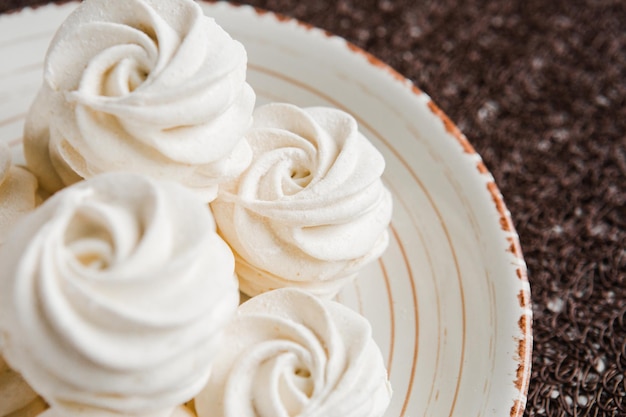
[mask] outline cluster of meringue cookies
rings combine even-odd
[[[43,85],[26,119],[24,134],[25,167],[14,166],[6,146],[0,152],[0,417],[172,417],[330,417],[382,417],[390,402],[391,390],[381,352],[373,340],[369,321],[331,298],[386,249],[393,201],[381,180],[385,160],[360,132],[353,117],[335,108],[301,108],[281,102],[255,107],[255,93],[246,81],[247,51],[191,0],[85,0],[62,25],[51,42],[45,61]],[[251,298],[240,305],[240,291]]]

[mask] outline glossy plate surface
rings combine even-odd
[[[249,50],[249,80],[258,95],[258,102],[285,101],[302,106],[327,105],[344,109],[356,117],[363,132],[385,156],[388,165],[383,179],[395,197],[390,247],[381,260],[364,271],[358,281],[340,294],[338,299],[366,316],[372,323],[374,335],[386,359],[395,395],[386,416],[522,416],[530,373],[531,337],[530,291],[518,239],[505,206],[493,179],[467,140],[427,96],[388,67],[343,40],[297,22],[268,13],[220,2],[201,6]],[[77,4],[53,5],[0,17],[0,140],[11,144],[16,162],[22,161],[21,138],[25,114],[40,85],[42,65],[47,46],[56,29]]]

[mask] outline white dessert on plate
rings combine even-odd
[[[19,374],[51,405],[44,417],[183,417],[195,415],[183,405],[205,387],[195,403],[200,417],[313,416],[381,417],[390,402],[391,390],[380,352],[372,338],[369,322],[352,310],[316,296],[331,298],[387,248],[392,199],[381,180],[385,159],[359,131],[355,119],[341,110],[321,107],[304,108],[278,103],[259,107],[251,118],[256,95],[246,81],[247,51],[190,0],[84,0],[58,30],[45,57],[43,84],[28,114],[24,130],[24,149],[27,166],[38,178],[11,166],[1,152],[2,180],[9,185],[17,172],[31,175],[28,187],[7,188],[9,209],[0,206],[0,215],[14,216],[0,224],[0,240],[10,228],[5,245],[0,245],[0,342],[12,377]],[[40,398],[31,405],[0,385],[0,393],[15,403],[1,417],[29,417],[46,406]],[[17,221],[15,200],[36,194],[37,180],[46,193],[53,194],[41,207],[22,210],[29,213]],[[232,323],[239,298],[235,261],[243,292],[256,297],[244,304]],[[209,207],[215,212],[220,232],[236,253],[219,236]]]
[[[0,247],[6,242],[6,235],[13,225],[23,216],[35,209],[38,203],[37,190],[37,179],[25,169],[12,164],[11,152],[7,145],[0,144]],[[27,410],[41,408],[41,401],[37,399],[37,395],[22,378],[20,374],[11,369],[2,358],[2,341],[0,336],[0,417],[19,417],[28,415]]]
[[[198,417],[334,417],[381,417],[388,407],[392,393],[380,350],[372,338],[370,325],[366,319],[352,310],[334,301],[322,299],[299,289],[286,288],[268,292],[252,298],[241,305],[235,318],[228,327],[208,384],[194,400]]]
[[[94,409],[82,409],[80,415],[86,417],[151,417],[156,414],[144,414],[140,415],[132,414],[113,414],[102,412],[102,410]],[[190,410],[182,405],[177,407],[166,417],[195,417],[195,414]],[[50,408],[37,415],[40,417],[65,417],[68,415],[56,408]],[[19,417],[23,416],[15,416]]]
[[[47,191],[54,192],[81,179],[111,171],[131,171],[159,178],[175,180],[197,191],[206,202],[214,198],[220,182],[238,175],[250,161],[250,150],[242,136],[250,124],[256,94],[246,82],[247,56],[243,45],[233,39],[211,18],[204,15],[199,5],[189,0],[132,0],[126,1],[86,0],[64,22],[52,40],[45,59],[43,85],[27,117],[24,133],[24,147],[27,164]]]
[[[0,144],[0,247],[6,240],[6,234],[15,222],[20,218],[34,209],[38,203],[37,189],[38,185],[36,178],[30,172],[23,168],[12,164],[11,153],[10,149],[4,144]]]
[[[51,416],[96,416],[113,415],[170,416],[175,407],[192,398],[206,384],[212,361],[222,330],[235,312],[239,299],[232,252],[216,232],[214,220],[205,203],[193,192],[174,182],[162,182],[138,174],[108,173],[86,180],[60,191],[14,225],[7,244],[0,248],[0,329],[5,360],[52,406]]]
[[[384,158],[359,130],[354,118],[341,110],[323,107],[302,108],[282,103],[271,103],[255,109],[253,126],[245,136],[253,151],[253,162],[239,178],[222,185],[218,199],[211,204],[221,234],[235,252],[241,291],[251,296],[273,289],[290,286],[302,288],[324,297],[332,297],[345,285],[352,280],[361,268],[379,257],[388,246],[388,227],[392,212],[392,198],[380,179],[385,166]]]

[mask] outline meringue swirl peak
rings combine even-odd
[[[239,300],[232,253],[225,242],[217,235],[211,213],[199,197],[175,182],[163,182],[135,174],[109,173],[86,180],[60,191],[17,223],[9,236],[11,244],[0,247],[0,331],[5,334],[3,352],[7,361],[49,404],[63,415],[75,415],[75,408],[93,408],[115,413],[144,414],[162,411],[167,415],[176,406],[192,398],[206,384],[215,350],[224,327],[236,310]]]
[[[195,399],[196,409],[200,417],[381,417],[389,405],[392,392],[380,350],[373,339],[369,322],[359,314],[335,301],[319,298],[305,291],[293,288],[285,288],[267,292],[252,298],[241,305],[234,320],[229,325],[208,384]]]
[[[239,177],[222,185],[218,199],[211,204],[221,234],[230,245],[235,253],[241,290],[251,296],[276,288],[296,286],[330,298],[355,277],[360,269],[380,256],[388,246],[388,228],[392,212],[392,197],[380,178],[385,168],[384,158],[359,130],[356,120],[349,114],[338,109],[323,107],[300,108],[287,103],[271,103],[255,109],[253,126],[245,136],[253,151],[253,159],[247,170]]]
[[[234,40],[211,17],[205,16],[199,5],[190,0],[131,0],[120,2],[101,0],[85,0],[61,26],[50,44],[45,60],[43,85],[29,112],[25,127],[25,155],[27,161],[50,193],[81,179],[111,171],[131,171],[159,178],[173,179],[198,192],[206,202],[214,199],[220,182],[237,176],[250,162],[251,152],[243,136],[250,124],[256,95],[246,80],[247,54],[242,44]]]

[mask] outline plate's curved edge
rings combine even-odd
[[[431,98],[410,80],[389,65],[373,55],[345,39],[330,32],[286,15],[252,6],[237,3],[211,0],[200,0],[201,2],[211,4],[224,4],[229,7],[250,9],[260,16],[270,15],[280,24],[288,23],[296,25],[307,31],[313,31],[328,38],[342,41],[350,52],[360,55],[371,65],[378,68],[383,73],[409,90],[412,94],[429,97],[427,105],[431,112],[442,122],[448,135],[458,143],[465,153],[473,157],[477,162],[476,169],[481,176],[486,179],[488,192],[500,217],[499,222],[510,253],[517,260],[515,273],[521,287],[517,297],[519,305],[523,312],[518,319],[519,335],[517,339],[517,366],[516,377],[513,382],[519,393],[518,398],[514,400],[510,410],[510,417],[521,417],[525,409],[531,373],[532,359],[532,313],[530,288],[527,269],[524,259],[518,234],[515,228],[511,214],[507,208],[501,192],[497,186],[494,178],[484,163],[481,157],[467,138],[456,125]]]

